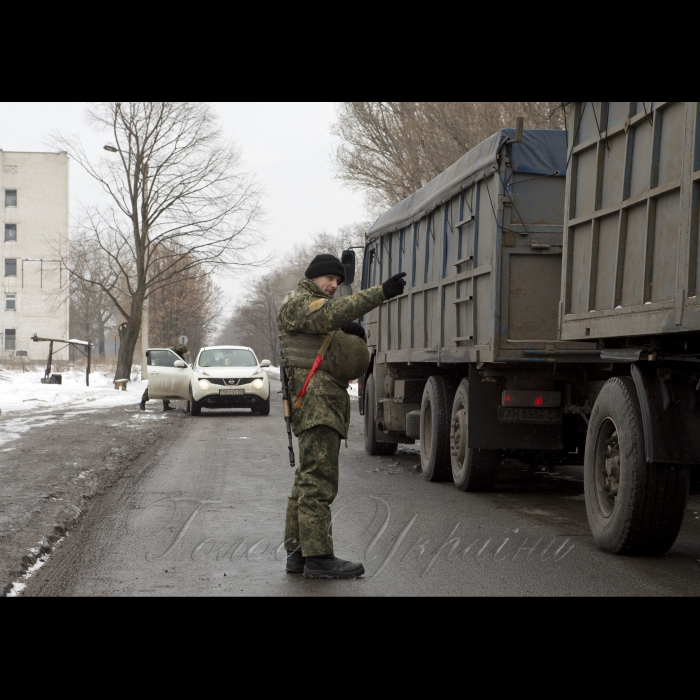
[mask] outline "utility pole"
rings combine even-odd
[[[141,380],[148,379],[147,359],[146,353],[149,343],[149,299],[147,295],[143,300],[141,327],[141,346],[142,350],[141,363]],[[142,189],[142,197],[144,204],[142,208],[142,220],[143,232],[146,243],[145,249],[146,265],[145,277],[146,285],[146,294],[148,294],[148,274],[150,259],[150,246],[148,238],[149,232],[146,226],[145,210],[146,192],[148,172],[149,168],[146,162],[142,167],[142,176],[143,180]]]
[[[146,352],[148,348],[149,342],[149,299],[145,297],[143,304],[141,326],[141,341],[142,351],[141,364],[142,368],[141,375],[142,380],[147,379],[148,377],[147,362]]]

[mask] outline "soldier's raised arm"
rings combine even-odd
[[[347,297],[325,299],[321,297],[315,297],[311,300],[305,299],[301,308],[293,308],[297,305],[290,304],[290,309],[284,315],[288,331],[310,334],[320,334],[340,329],[353,320],[359,318],[385,301],[401,294],[405,285],[405,271],[395,275],[381,285],[357,292]]]

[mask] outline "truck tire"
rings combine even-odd
[[[451,410],[456,388],[456,383],[444,377],[434,375],[428,379],[422,396],[420,426],[420,446],[421,466],[424,478],[430,481],[447,481],[452,479],[450,452],[450,422]]]
[[[376,396],[374,378],[371,374],[366,381],[364,392],[365,401],[364,416],[365,448],[366,452],[371,455],[393,455],[396,451],[397,447],[396,443],[379,442],[376,438],[375,407]]]
[[[193,399],[192,390],[190,386],[189,395],[189,400],[187,405],[188,407],[188,412],[190,416],[201,416],[201,404]]]
[[[474,449],[468,447],[468,399],[469,385],[467,379],[462,379],[456,391],[452,407],[450,426],[450,451],[452,476],[456,487],[461,491],[471,492],[492,490],[495,482],[500,455],[500,450]]]
[[[683,519],[689,484],[689,467],[685,465],[669,465],[646,463],[642,418],[637,394],[633,379],[626,377],[616,377],[607,381],[594,404],[588,427],[584,461],[584,488],[587,513],[592,533],[597,543],[603,548],[614,553],[658,555],[667,552],[675,541]]]

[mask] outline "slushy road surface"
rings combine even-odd
[[[364,451],[362,421],[354,401],[349,448],[341,447],[341,490],[333,508],[336,556],[363,561],[368,574],[358,580],[309,580],[284,573],[283,529],[286,501],[292,482],[279,394],[274,393],[271,414],[264,418],[243,410],[203,411],[202,417],[180,419],[149,462],[128,468],[119,482],[100,497],[77,529],[69,534],[28,584],[23,595],[118,596],[187,595],[218,596],[327,596],[494,595],[504,596],[601,595],[700,595],[700,497],[691,495],[681,536],[670,553],[662,557],[635,558],[616,556],[600,550],[592,540],[586,519],[581,467],[568,467],[553,475],[531,475],[515,462],[508,465],[494,494],[464,494],[449,483],[436,484],[425,481],[419,472],[417,450],[411,446],[390,457],[370,457]],[[272,381],[273,392],[279,390],[279,382]]]

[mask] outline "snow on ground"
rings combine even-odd
[[[140,380],[140,366],[134,364],[132,376],[135,380],[128,383],[127,391],[115,390],[113,383],[113,370],[96,368],[90,375],[90,387],[85,386],[85,369],[73,369],[60,372],[62,376],[62,384],[43,384],[39,381],[44,375],[44,368],[35,368],[24,371],[17,369],[0,368],[0,410],[3,414],[70,407],[86,407],[95,408],[138,403],[148,382]],[[352,382],[348,390],[351,400],[357,401],[358,396],[357,382]],[[270,378],[279,379],[279,367],[272,367],[265,368]],[[42,416],[42,420],[47,420],[49,416]]]
[[[85,371],[80,369],[61,371],[63,384],[41,384],[40,379],[44,374],[44,369],[32,369],[24,372],[18,369],[0,369],[0,410],[3,414],[36,410],[86,406],[93,408],[138,403],[148,382],[140,380],[140,366],[134,366],[133,377],[138,379],[128,382],[127,391],[115,390],[113,383],[113,372],[105,369],[97,369],[90,373],[90,386],[85,386]]]

